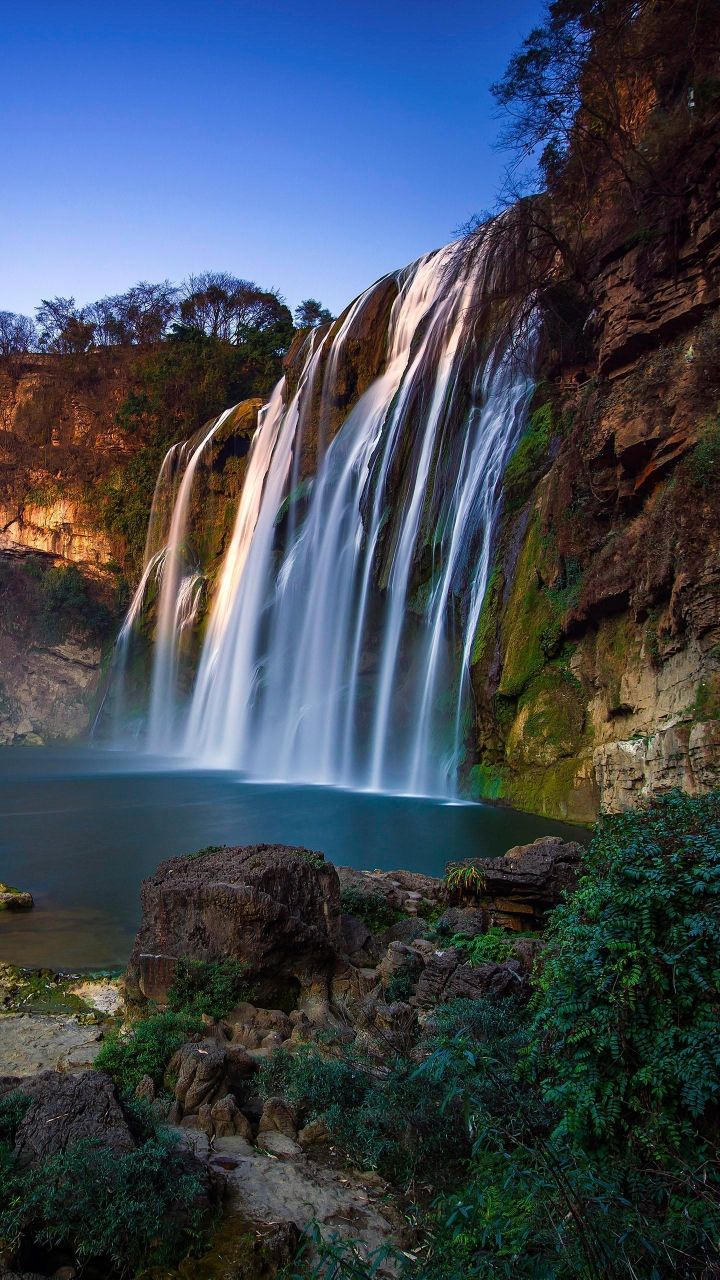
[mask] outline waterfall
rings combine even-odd
[[[227,414],[213,423],[188,456],[167,464],[178,472],[169,529],[148,539],[145,570],[122,632],[136,622],[148,578],[159,575],[160,587],[147,742],[156,751],[178,746],[192,758],[259,777],[448,796],[456,795],[472,648],[490,570],[504,468],[519,435],[532,391],[533,319],[513,314],[505,295],[506,257],[494,236],[454,242],[366,290],[328,333],[310,335],[300,355],[301,370],[292,394],[283,378],[258,418],[231,537],[214,587],[195,679],[187,700],[179,693],[177,663],[183,631],[191,627],[204,593],[200,567],[187,562],[185,544],[196,465]],[[345,410],[347,354],[364,342],[384,298],[392,296],[379,374]]]

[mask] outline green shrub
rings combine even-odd
[[[396,973],[390,979],[384,991],[385,998],[388,1003],[403,1002],[407,1002],[413,994],[416,982],[411,973]]]
[[[186,1015],[206,1014],[217,1019],[222,1018],[242,1001],[252,1001],[256,993],[247,984],[247,966],[238,960],[230,959],[208,962],[201,962],[182,958],[177,962],[172,985],[168,992],[168,1006],[173,1012]]]
[[[134,1275],[141,1267],[172,1264],[182,1258],[199,1238],[206,1214],[200,1201],[202,1185],[187,1169],[169,1136],[155,1136],[134,1151],[119,1156],[97,1142],[85,1141],[46,1159],[39,1168],[23,1170],[7,1157],[0,1192],[0,1241],[15,1242],[23,1238],[41,1247],[69,1249],[79,1267],[91,1261],[104,1264],[102,1274]]]
[[[18,1090],[14,1090],[0,1100],[0,1144],[7,1143],[12,1144],[17,1130],[31,1104],[31,1099]]]
[[[202,1022],[198,1016],[168,1012],[154,1015],[138,1023],[123,1037],[117,1032],[110,1032],[94,1062],[95,1069],[106,1072],[115,1082],[122,1092],[132,1093],[144,1076],[148,1075],[157,1086],[161,1085],[167,1065],[174,1053],[187,1041],[202,1032]]]
[[[512,956],[514,948],[514,938],[498,927],[492,927],[482,934],[469,938],[457,934],[452,936],[448,945],[459,949],[463,954],[463,960],[473,966],[494,962],[501,963]]]
[[[198,859],[213,853],[222,852],[230,846],[224,845],[209,845],[189,853],[185,855],[187,860],[193,860]]]
[[[571,899],[552,914],[540,977],[535,1030],[536,1058],[545,1078],[544,1095],[560,1111],[564,1127],[581,1140],[611,1144],[631,1135],[658,1159],[666,1150],[700,1151],[697,1125],[720,1101],[720,1023],[716,1015],[720,980],[720,794],[694,798],[674,793],[638,811],[602,818],[587,852],[587,874]]]
[[[433,1168],[435,1185],[449,1177],[451,1188],[433,1207],[424,1244],[400,1265],[402,1280],[672,1280],[696,1280],[716,1274],[720,1231],[720,1174],[716,1160],[720,1087],[720,1031],[717,1017],[720,959],[720,793],[697,798],[672,794],[639,811],[602,819],[586,856],[587,872],[576,893],[552,914],[534,1006],[530,1011],[512,1002],[458,1001],[434,1011],[426,1025],[428,1058],[412,1069],[402,1062],[372,1076],[356,1111],[336,1120],[328,1106],[330,1132],[357,1158],[368,1154],[392,1177]],[[344,1260],[322,1252],[312,1275],[359,1279],[373,1274],[348,1253]]]
[[[362,920],[372,932],[378,932],[390,927],[401,920],[407,918],[404,912],[391,906],[380,893],[366,892],[353,887],[347,887],[341,891],[341,909],[343,913],[353,915]]]

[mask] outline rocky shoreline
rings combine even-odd
[[[211,1277],[271,1276],[317,1233],[327,1242],[350,1242],[365,1260],[387,1255],[376,1274],[395,1274],[394,1254],[416,1248],[418,1236],[401,1190],[341,1152],[327,1126],[305,1102],[267,1090],[284,1062],[313,1052],[334,1063],[358,1054],[379,1077],[400,1054],[419,1064],[427,1054],[437,1012],[457,999],[526,1000],[545,915],[578,880],[582,847],[553,837],[511,850],[502,858],[451,865],[445,880],[408,872],[365,872],[335,867],[314,851],[281,846],[215,847],[163,863],[142,888],[142,920],[125,978],[87,981],[0,969],[0,1102],[18,1092],[32,1101],[14,1139],[22,1164],[45,1161],[88,1137],[117,1153],[137,1150],[132,1113],[112,1056],[129,1052],[152,1023],[194,1016],[195,1022],[157,1070],[136,1070],[131,1094],[165,1128],[208,1201],[222,1206],[222,1221],[205,1256],[161,1274]],[[49,1249],[26,1271],[22,1245],[0,1265],[2,1277],[76,1274],[66,1252]]]

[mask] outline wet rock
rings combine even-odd
[[[124,1115],[115,1086],[109,1077],[99,1072],[89,1072],[79,1075],[64,1075],[54,1072],[45,1072],[19,1084],[23,1093],[33,1100],[16,1133],[16,1149],[21,1164],[28,1166],[40,1165],[49,1157],[82,1140],[91,1139],[99,1141],[117,1156],[135,1150],[136,1144]]]
[[[33,907],[34,901],[31,893],[27,891],[23,891],[0,882],[0,911],[5,910],[25,910]]]
[[[326,986],[341,943],[340,925],[339,882],[335,868],[318,853],[286,846],[263,845],[222,849],[194,858],[175,858],[161,864],[154,876],[144,882],[142,889],[142,920],[127,973],[145,995],[149,993],[147,982],[152,981],[154,998],[164,1003],[170,983],[160,972],[158,956],[206,961],[235,958],[248,965],[248,980],[257,984],[295,981],[305,988]]]

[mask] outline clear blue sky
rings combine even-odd
[[[175,0],[21,0],[0,0],[0,129],[3,187],[0,203],[0,309],[31,312],[42,296],[74,295],[81,304],[124,289],[139,279],[175,279],[207,269],[226,270],[282,290],[291,305],[312,294],[337,311],[377,276],[448,240],[463,221],[493,204],[503,161],[492,145],[498,128],[489,88],[541,12],[541,0],[416,0],[412,3],[370,0]]]

